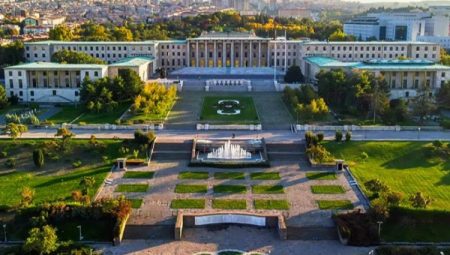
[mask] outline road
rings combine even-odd
[[[236,139],[242,139],[265,138],[267,142],[286,143],[298,142],[302,140],[304,136],[304,132],[294,133],[288,130],[274,130],[252,131],[207,131],[185,130],[161,130],[155,132],[160,141],[187,141],[194,138],[205,139],[224,139],[231,138],[234,133]],[[358,131],[354,131],[352,134],[352,140],[395,141],[431,141],[435,140],[450,141],[450,131]],[[134,130],[96,130],[74,129],[71,131],[76,134],[76,138],[89,138],[92,134],[99,138],[132,138]],[[33,129],[23,134],[21,138],[53,138],[56,131],[55,129]],[[325,139],[331,140],[334,139],[334,132],[323,132],[325,135]],[[7,138],[8,136],[0,134],[0,138]]]

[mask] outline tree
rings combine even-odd
[[[287,83],[299,83],[303,82],[304,78],[301,70],[299,66],[295,65],[292,65],[294,66],[289,67],[284,77],[284,81]]]
[[[37,149],[33,151],[33,160],[36,167],[41,168],[44,164],[44,159],[45,161],[43,150],[41,149]]]
[[[438,103],[440,107],[447,108],[449,108],[450,106],[450,81],[448,81],[442,85],[438,92],[436,96],[437,103]],[[450,66],[450,63],[449,64]]]
[[[28,130],[27,126],[26,126],[22,124],[12,123],[8,123],[4,129],[3,131],[10,136],[14,140]]]
[[[25,60],[24,55],[24,45],[21,41],[17,40],[15,42],[1,46],[0,47],[0,67],[19,64]]]
[[[47,254],[51,254],[57,250],[58,246],[58,239],[56,229],[48,225],[46,225],[41,228],[34,228],[30,230],[29,235],[26,240],[23,247],[24,251],[32,253],[32,252],[37,253],[41,255]]]
[[[89,22],[81,25],[80,30],[80,39],[84,41],[109,41],[111,36],[105,26],[98,24],[96,24]]]
[[[62,24],[60,25],[59,25],[49,31],[49,40],[64,41],[72,41],[74,38],[74,36],[72,32],[72,29],[67,26],[68,25]]]
[[[61,142],[61,146],[63,150],[67,148],[66,147],[69,142],[71,138],[75,136],[75,134],[71,132],[68,128],[64,127],[58,129],[56,134],[54,135],[58,137],[59,135],[62,139]]]
[[[34,198],[35,192],[35,190],[27,186],[26,186],[24,187],[23,187],[20,193],[21,197],[21,206],[23,207],[27,207],[31,204],[32,204]]]
[[[2,109],[8,106],[9,105],[8,98],[6,92],[6,91],[3,84],[0,83],[0,109]]]
[[[414,99],[412,103],[413,114],[419,117],[420,124],[423,124],[424,121],[426,116],[431,114],[432,113],[436,110],[436,106],[432,96],[431,88],[430,90],[429,86],[425,86],[418,90],[418,95]]]
[[[366,188],[368,190],[373,193],[377,198],[381,192],[385,192],[389,191],[389,187],[382,182],[378,179],[373,179],[364,183],[364,185]]]
[[[417,192],[417,193],[411,196],[410,196],[409,200],[414,208],[426,208],[432,201],[432,200],[429,196],[425,195],[421,192]]]
[[[326,150],[327,149],[323,146],[319,144],[317,145],[312,145],[308,148],[307,148],[306,152],[310,158],[319,163],[323,163],[332,161],[333,159],[330,152]]]
[[[105,61],[102,60],[94,57],[86,53],[82,52],[72,51],[66,50],[63,50],[56,52],[52,55],[51,60],[53,62],[72,64],[105,64]]]
[[[390,206],[398,206],[402,200],[403,198],[403,194],[399,192],[394,192],[394,191],[386,194],[384,199],[385,199],[387,204]]]
[[[297,114],[304,120],[319,120],[325,118],[329,111],[328,107],[322,97],[318,99],[312,99],[310,103],[308,105],[300,104],[297,105],[296,110]]]
[[[123,69],[125,70],[120,70],[119,75],[122,80],[123,78],[124,86],[122,90],[118,96],[118,99],[125,99],[127,100],[136,96],[142,91],[144,84],[140,77],[134,70],[128,69]]]
[[[441,47],[440,55],[441,63],[444,65],[450,66],[450,55],[445,49]]]
[[[335,132],[335,141],[337,142],[341,142],[343,138],[343,134],[342,131],[338,130]]]
[[[112,32],[112,34],[113,38],[117,41],[133,41],[133,36],[132,31],[125,27],[115,27]]]
[[[328,38],[329,41],[356,41],[356,37],[352,35],[345,34],[342,30],[336,30],[335,32],[331,34]]]
[[[148,145],[152,143],[155,139],[156,137],[154,133],[154,132],[151,131],[147,132],[146,133],[139,129],[134,132],[134,140],[137,144],[142,145]]]
[[[96,181],[94,180],[96,179],[90,176],[85,176],[80,180],[80,184],[79,184],[82,189],[82,194],[84,195],[88,195],[89,191],[89,189],[93,187]]]

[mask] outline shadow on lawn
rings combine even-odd
[[[87,173],[85,171],[81,171],[80,173],[73,175],[65,176],[61,176],[61,178],[55,178],[46,182],[40,184],[35,186],[35,188],[37,188],[49,186],[61,183],[61,179],[64,179],[64,183],[65,182],[76,180],[81,180],[82,177],[89,176],[94,176],[103,172],[111,171],[110,170],[110,166],[108,165],[97,166],[97,170]]]
[[[427,157],[426,146],[422,145],[419,147],[412,143],[404,150],[408,152],[399,156],[382,164],[381,166],[387,169],[397,169],[402,170],[418,168],[426,168],[435,166],[441,163],[440,162],[431,158]]]

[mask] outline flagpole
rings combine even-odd
[[[275,30],[275,41],[274,48],[275,46],[274,57],[274,82],[276,82],[276,72],[277,56],[277,38],[276,27]]]

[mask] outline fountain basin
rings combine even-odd
[[[256,166],[259,167],[266,167],[270,166],[267,154],[266,145],[264,139],[212,139],[208,140],[198,139],[200,140],[194,139],[193,144],[190,166],[199,166],[222,167],[235,168]]]

